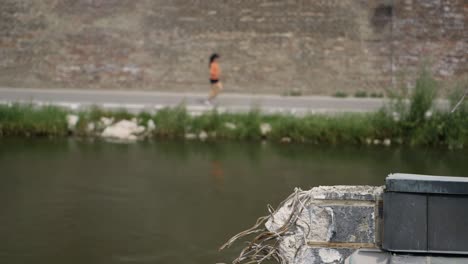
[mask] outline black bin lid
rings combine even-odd
[[[407,174],[390,174],[386,179],[386,192],[393,192],[416,193],[441,194],[468,195],[468,178],[462,177],[429,176],[425,175]]]

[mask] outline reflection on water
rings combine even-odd
[[[216,250],[231,235],[251,225],[257,217],[266,213],[266,205],[278,203],[296,187],[305,189],[319,185],[344,184],[360,184],[381,185],[387,173],[404,172],[462,176],[468,176],[467,152],[431,150],[335,147],[320,147],[312,145],[280,145],[245,143],[189,143],[173,142],[141,143],[129,145],[75,140],[50,140],[0,139],[0,263],[19,264],[49,264],[158,263],[209,263],[226,262],[238,252],[239,246],[220,253]]]
[[[220,161],[214,160],[216,161],[212,161],[212,165],[211,174],[213,181],[213,183],[217,190],[221,191],[223,190],[224,180],[224,173],[223,169],[222,164]]]

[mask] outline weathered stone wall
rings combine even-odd
[[[233,0],[226,1],[202,0],[3,0],[0,9],[0,86],[27,87],[100,88],[145,89],[171,91],[206,91],[208,73],[207,57],[215,51],[223,55],[222,65],[227,91],[283,93],[295,88],[309,94],[315,93],[330,94],[340,90],[350,93],[357,90],[378,91],[394,86],[400,72],[413,72],[424,58],[429,58],[438,78],[455,79],[468,75],[467,21],[468,7],[465,0]]]
[[[382,201],[383,187],[357,186],[331,186],[327,187],[317,187],[310,190],[301,192],[299,196],[305,197],[303,207],[293,230],[281,238],[278,246],[280,255],[289,263],[294,264],[340,264],[357,249],[364,248],[378,248],[381,243],[381,234]],[[288,202],[275,212],[266,224],[266,226],[270,232],[278,232],[293,212]]]
[[[468,70],[468,2],[465,0],[395,0],[393,6],[394,11],[392,41],[393,61],[396,74],[405,80],[401,73],[408,75],[414,75],[422,64],[426,64],[431,66],[435,76],[441,79],[453,79],[457,77],[467,76]]]

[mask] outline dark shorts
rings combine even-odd
[[[210,83],[213,84],[215,84],[219,82],[219,80],[216,80],[210,79]]]

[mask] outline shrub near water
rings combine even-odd
[[[358,114],[344,114],[332,116],[322,115],[312,115],[301,117],[278,115],[262,115],[258,111],[242,114],[219,113],[214,111],[196,117],[190,116],[183,107],[162,110],[154,115],[143,113],[136,116],[126,113],[100,112],[103,116],[117,120],[125,118],[130,119],[134,117],[138,118],[141,124],[145,124],[151,119],[155,121],[157,128],[152,135],[157,138],[172,138],[183,139],[187,133],[198,135],[203,131],[207,133],[211,139],[248,140],[259,140],[263,138],[278,142],[287,137],[294,142],[300,142],[318,144],[351,144],[356,145],[367,144],[376,140],[381,142],[385,139],[410,145],[445,146],[452,148],[459,148],[468,145],[468,113],[463,109],[468,109],[465,105],[453,114],[446,112],[434,112],[431,117],[418,118],[408,113],[412,107],[408,106],[406,110],[401,110],[402,118],[395,120],[394,112],[382,110],[376,113]],[[3,135],[36,136],[63,136],[67,134],[66,111],[53,107],[47,107],[38,109],[30,106],[22,106],[16,105],[11,107],[0,106],[0,130]],[[91,123],[97,122],[100,118],[95,109],[91,111],[79,113],[80,119],[75,134],[80,135],[87,135],[86,127]],[[271,124],[272,132],[265,136],[261,135],[260,126],[264,123]]]
[[[467,105],[466,100],[458,112],[452,113],[445,111],[435,111],[434,104],[439,84],[430,74],[426,69],[423,69],[417,80],[415,85],[409,98],[409,103],[407,104],[402,96],[396,96],[393,101],[392,105],[387,110],[387,115],[397,115],[399,120],[395,126],[394,133],[395,137],[402,139],[406,144],[413,145],[430,145],[434,146],[443,145],[453,148],[459,148],[468,145],[468,112],[462,108]],[[452,108],[454,104],[452,101]]]
[[[154,119],[156,123],[158,128],[156,131],[156,136],[160,137],[175,138],[183,138],[186,132],[186,127],[190,122],[190,117],[187,112],[185,108],[181,106],[171,109],[168,108],[158,111]]]
[[[38,109],[30,105],[23,105],[15,104],[11,106],[0,105],[0,133],[4,135],[19,136],[62,136],[67,134],[67,127],[66,118],[67,112],[57,107],[50,106],[42,107]]]
[[[431,75],[425,68],[421,74],[419,78],[416,80],[416,84],[412,95],[410,99],[410,104],[408,117],[408,121],[413,123],[418,124],[422,122],[426,119],[426,115],[433,106],[436,95],[438,83],[431,77]]]

